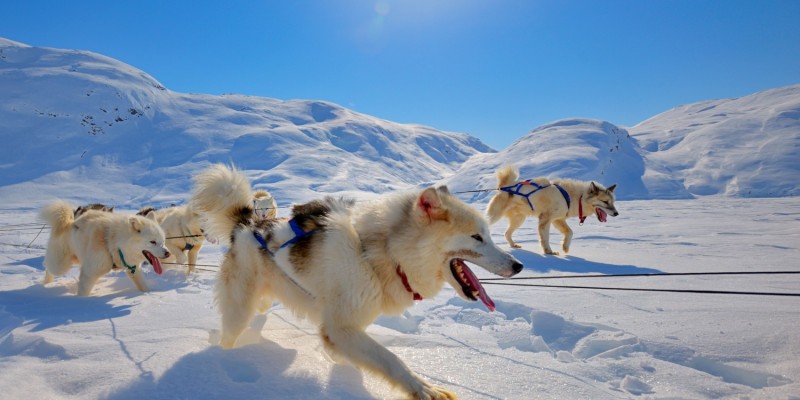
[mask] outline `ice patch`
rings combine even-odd
[[[626,375],[621,382],[620,386],[624,390],[631,394],[638,396],[643,394],[647,394],[652,393],[652,387],[638,378],[634,377],[635,376]]]

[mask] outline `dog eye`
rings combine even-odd
[[[485,242],[484,241],[484,240],[480,234],[476,234],[471,236],[472,238],[481,243]]]
[[[151,244],[156,245],[156,241],[150,241]]]

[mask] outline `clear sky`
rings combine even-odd
[[[161,0],[117,1],[8,0],[0,2],[0,36],[31,45],[89,50],[126,62],[147,72],[173,91],[214,94],[236,93],[284,99],[324,100],[388,120],[429,125],[439,129],[469,133],[500,150],[541,124],[563,118],[588,116],[628,127],[678,105],[716,98],[738,97],[771,88],[800,83],[800,1],[792,0],[479,0],[268,0],[193,1]]]

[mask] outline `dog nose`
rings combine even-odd
[[[515,262],[512,266],[513,273],[516,274],[520,272],[521,272],[524,267],[520,262]]]
[[[615,211],[614,210],[613,216],[615,217],[619,215],[619,212]]]
[[[165,258],[171,257],[169,256],[171,255],[169,251],[166,251],[164,257]]]

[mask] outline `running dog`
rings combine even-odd
[[[460,297],[472,301],[481,300],[490,311],[495,305],[465,262],[469,261],[497,275],[509,277],[521,271],[524,265],[492,243],[487,221],[477,212],[450,194],[446,188],[433,188],[387,197],[367,205],[329,197],[293,207],[291,219],[283,220],[258,218],[254,211],[250,184],[245,176],[232,167],[215,165],[195,177],[193,205],[203,215],[208,232],[228,241],[229,248],[220,269],[215,290],[216,301],[222,316],[221,347],[232,348],[260,305],[277,299],[299,316],[308,318],[317,324],[324,349],[331,355],[345,359],[384,378],[416,399],[456,399],[451,391],[430,384],[414,373],[394,354],[367,335],[364,329],[381,314],[400,314],[416,300],[436,296],[446,281]]]
[[[512,235],[523,223],[528,216],[538,216],[538,228],[540,243],[545,254],[559,254],[551,249],[549,242],[550,224],[554,225],[564,236],[562,247],[565,255],[569,250],[573,233],[566,222],[567,218],[577,217],[582,225],[586,217],[585,211],[596,214],[598,221],[605,223],[608,215],[619,216],[614,204],[616,183],[607,188],[597,183],[562,179],[551,181],[542,177],[531,180],[519,182],[519,170],[512,166],[507,166],[497,171],[499,192],[491,199],[487,208],[487,214],[490,224],[494,224],[502,217],[506,217],[510,223],[504,235],[510,246],[517,248],[522,247],[513,241]]]
[[[160,224],[166,235],[166,246],[171,255],[166,261],[184,265],[188,263],[187,273],[192,274],[195,270],[199,252],[203,245],[205,231],[201,229],[199,216],[190,205],[184,205],[158,209],[147,207],[143,208],[136,214],[156,220]]]
[[[125,268],[125,271],[140,291],[149,291],[142,273],[138,266],[145,261],[149,261],[157,275],[162,273],[160,260],[169,256],[169,251],[164,247],[165,235],[158,223],[151,219],[139,216],[123,215],[89,209],[76,219],[73,207],[64,201],[57,201],[45,207],[40,215],[51,227],[44,263],[46,270],[43,284],[51,283],[55,277],[63,275],[77,262],[80,266],[80,271],[77,295],[88,296],[99,278],[113,269]]]

